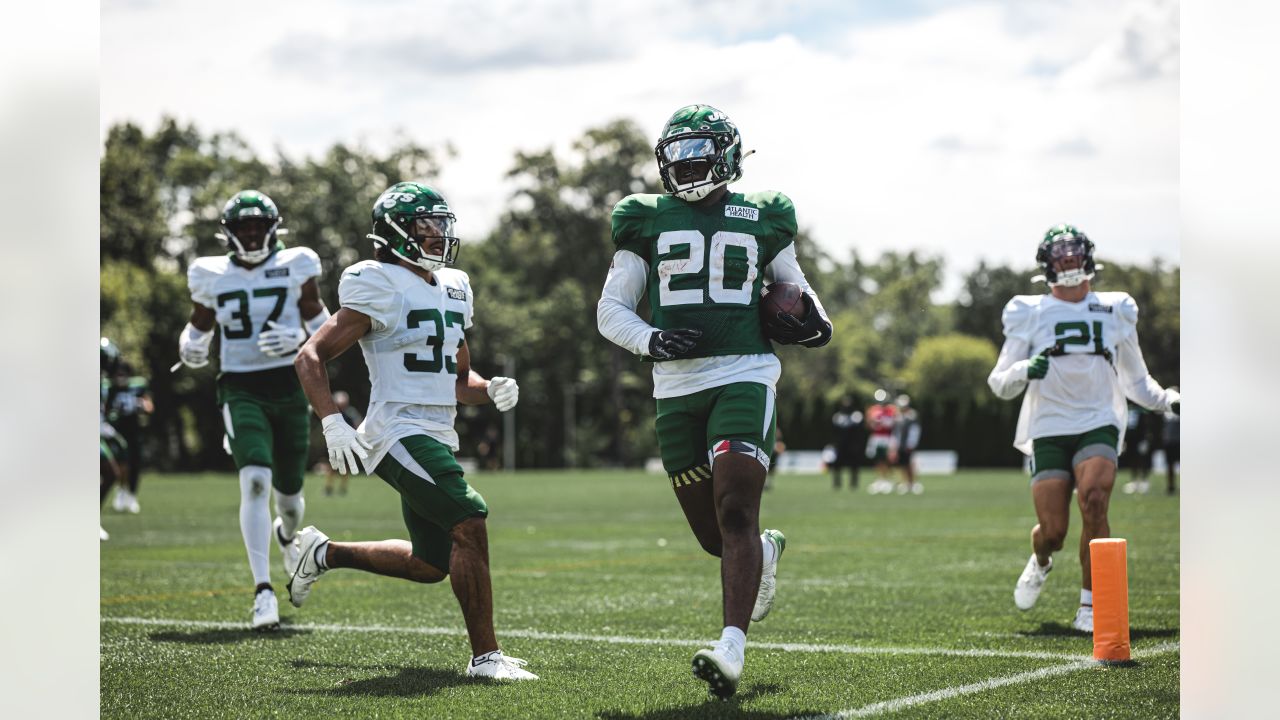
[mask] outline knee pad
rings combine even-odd
[[[755,458],[767,471],[770,465],[770,459],[769,454],[755,444],[740,440],[730,439],[716,442],[708,452],[710,462],[713,468],[716,458],[726,453],[742,454]]]
[[[268,491],[271,487],[272,470],[264,466],[255,466],[251,465],[241,468],[239,475],[242,502],[266,502]]]
[[[285,536],[291,536],[300,524],[305,510],[305,503],[302,491],[291,495],[274,491],[275,506],[277,514],[283,519]]]

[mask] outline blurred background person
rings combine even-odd
[[[887,494],[892,492],[890,453],[893,445],[893,433],[897,423],[897,412],[895,406],[888,402],[888,392],[883,389],[877,389],[874,394],[875,402],[866,412],[866,423],[870,434],[866,446],[866,457],[875,464],[876,479],[869,485],[868,491],[872,494]]]
[[[1178,492],[1175,474],[1180,471],[1180,415],[1170,410],[1164,413],[1161,434],[1162,445],[1165,457],[1167,480],[1166,495],[1173,495]],[[1178,387],[1171,387],[1176,391]]]
[[[838,490],[841,486],[841,470],[846,467],[850,472],[850,489],[857,490],[859,483],[859,471],[865,451],[866,431],[863,412],[857,410],[852,397],[846,396],[841,400],[836,412],[832,417],[834,454],[829,463],[832,475],[833,488]]]
[[[1149,489],[1149,477],[1152,466],[1152,454],[1160,438],[1159,420],[1160,416],[1130,402],[1128,406],[1127,426],[1124,441],[1124,450],[1121,456],[1121,466],[1130,468],[1131,478],[1122,488],[1126,494],[1146,494]]]
[[[362,414],[355,408],[350,405],[350,398],[348,393],[344,391],[335,391],[332,396],[337,409],[347,424],[353,428],[358,428],[363,420]],[[323,463],[326,475],[324,490],[325,496],[332,496],[335,488],[335,477],[338,494],[346,496],[348,489],[349,475],[337,472],[330,463]]]
[[[910,397],[901,393],[896,400],[898,414],[897,421],[894,427],[891,460],[901,468],[903,480],[897,487],[899,494],[922,494],[924,487],[916,481],[913,463],[913,454],[919,442],[922,430],[917,411],[910,406]]]
[[[140,472],[143,461],[143,433],[145,426],[142,418],[154,412],[154,404],[150,394],[149,383],[145,377],[134,375],[132,366],[122,360],[115,367],[107,385],[106,396],[106,420],[119,435],[123,443],[120,449],[123,454],[117,457],[122,472],[113,502],[113,510],[137,514],[141,511],[138,497]]]

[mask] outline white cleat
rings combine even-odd
[[[912,494],[919,495],[923,494],[924,490],[923,484],[919,482],[915,482],[911,487]]]
[[[273,524],[273,536],[281,551],[286,576],[292,577],[296,569],[301,555],[301,551],[298,544],[298,536],[296,532],[293,538],[287,541],[283,537],[282,529],[283,519],[277,516]]]
[[[1046,580],[1048,574],[1052,569],[1053,565],[1052,556],[1048,565],[1042,568],[1033,553],[1017,582],[1014,592],[1015,605],[1021,610],[1028,610],[1034,606]]]
[[[505,680],[518,681],[539,679],[537,675],[522,669],[528,663],[524,660],[504,655],[501,650],[496,650],[472,659],[465,671],[466,677],[487,678],[497,680]]]
[[[125,509],[129,514],[140,514],[140,505],[136,496],[131,492],[127,494]]]
[[[252,629],[259,632],[273,631],[279,629],[279,616],[278,603],[274,591],[264,588],[255,595],[253,608]]]
[[[121,487],[116,490],[112,503],[112,509],[117,512],[125,512],[128,506],[127,503],[127,498],[128,492]]]
[[[758,593],[752,613],[751,620],[756,623],[762,620],[770,613],[776,593],[776,569],[787,540],[781,531],[766,529],[761,536],[774,547],[774,553],[773,562],[763,567]]]
[[[1092,606],[1080,606],[1075,617],[1071,623],[1071,627],[1076,630],[1088,633],[1093,633],[1094,617]]]
[[[725,701],[736,692],[743,667],[743,657],[732,650],[728,643],[718,641],[709,648],[698,651],[693,657],[692,668],[694,677],[706,682],[712,695]]]
[[[320,567],[315,558],[316,548],[330,538],[313,526],[308,526],[297,533],[294,541],[299,550],[300,558],[287,586],[291,603],[296,607],[301,607],[307,598],[312,584],[327,570]]]
[[[100,526],[100,541],[105,541],[109,540],[109,533],[105,529]]]

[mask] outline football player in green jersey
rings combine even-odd
[[[724,626],[721,639],[693,656],[694,675],[708,683],[712,693],[724,699],[735,693],[743,665],[746,631],[751,620],[761,621],[772,607],[776,586],[776,565],[786,543],[780,531],[759,529],[758,520],[761,495],[775,440],[774,390],[782,368],[761,326],[758,303],[767,280],[795,283],[804,291],[804,317],[779,316],[785,328],[771,335],[778,342],[818,347],[828,343],[833,327],[797,262],[794,244],[797,225],[792,201],[778,192],[733,193],[727,185],[741,177],[743,154],[738,129],[723,112],[706,105],[690,105],[677,110],[665,125],[655,150],[666,195],[636,194],[625,198],[613,209],[612,235],[616,250],[597,309],[600,332],[611,341],[653,363],[656,428],[663,463],[689,525],[704,550],[721,559]],[[647,291],[652,314],[650,323],[637,315],[636,306]]]
[[[278,603],[270,581],[268,555],[272,537],[281,549],[286,573],[292,573],[299,554],[294,538],[304,513],[303,482],[309,442],[309,407],[292,367],[293,357],[309,333],[314,333],[330,315],[319,296],[320,258],[306,247],[286,247],[279,241],[281,216],[274,202],[263,193],[248,189],[233,196],[223,208],[221,235],[229,252],[224,255],[197,258],[187,270],[192,302],[191,318],[179,337],[180,362],[194,369],[208,364],[210,344],[220,328],[220,372],[217,379],[217,396],[225,427],[226,444],[238,470],[240,485],[240,526],[255,586],[252,628],[262,631],[276,629],[279,624]],[[277,516],[273,526],[267,492],[273,491]]]

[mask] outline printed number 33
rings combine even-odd
[[[424,359],[416,353],[405,353],[403,360],[406,370],[414,372],[439,373],[443,369],[452,374],[457,374],[456,359],[457,349],[462,347],[461,339],[452,353],[447,354],[443,351],[445,327],[450,326],[462,327],[463,323],[463,314],[453,311],[446,311],[443,315],[437,308],[411,310],[407,316],[407,325],[409,329],[414,329],[425,323],[434,324],[434,333],[424,341],[431,350],[431,359]]]

